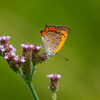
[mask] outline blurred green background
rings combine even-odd
[[[11,36],[10,43],[14,45],[14,46],[17,50],[17,54],[21,55],[22,51],[22,49],[20,45],[22,43],[26,43],[28,42],[34,44],[36,43],[40,45],[41,44],[43,45],[41,38],[40,30],[44,29],[46,24],[49,25],[66,25],[70,28],[70,32],[66,42],[63,47],[59,52],[63,55],[69,59],[68,63],[62,58],[59,56],[54,56],[49,60],[37,66],[37,73],[35,74],[35,78],[33,83],[40,99],[41,100],[51,100],[51,92],[48,88],[50,81],[46,76],[48,74],[54,73],[58,73],[62,75],[62,78],[58,81],[60,81],[60,87],[58,93],[57,91],[58,99],[56,100],[100,100],[100,1],[98,0],[48,0],[13,0],[0,0],[0,36],[5,35]],[[14,72],[9,67],[5,59],[0,57],[0,100],[32,100],[32,96],[29,91],[28,87],[26,85],[18,75]]]

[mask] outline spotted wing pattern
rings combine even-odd
[[[61,26],[53,25],[47,26],[46,24],[45,28],[46,29],[41,31],[42,36],[42,40],[46,49],[47,52],[51,55],[53,55],[57,53],[62,47],[67,37],[69,32],[69,28],[65,26]]]

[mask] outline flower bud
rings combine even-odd
[[[58,79],[61,78],[61,75],[55,73],[53,74],[47,75],[47,77],[49,77],[51,81],[50,84],[49,88],[54,92],[58,90],[59,88],[59,83]]]
[[[49,56],[45,53],[40,53],[41,47],[42,46],[34,45],[34,48],[32,50],[32,59],[33,65],[37,65],[36,64],[44,62],[45,60],[49,58]]]
[[[33,47],[32,43],[30,46],[29,43],[25,44],[21,44],[21,45],[23,49],[23,54],[21,54],[25,57],[25,61],[24,59],[21,59],[22,62],[26,61],[25,62],[22,67],[22,70],[27,79],[29,79],[31,74],[31,58],[32,52],[31,51]]]
[[[32,50],[35,54],[36,53],[40,52],[41,46],[39,46],[36,44],[35,44]]]
[[[29,43],[25,44],[21,44],[21,45],[23,49],[23,54],[22,55],[29,59],[30,59],[31,55],[31,53],[32,45],[29,45]]]

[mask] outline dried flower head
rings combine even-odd
[[[51,81],[50,84],[49,88],[53,91],[53,92],[58,90],[59,88],[59,83],[58,79],[61,78],[61,75],[55,73],[53,74],[47,75],[47,77],[49,77]]]

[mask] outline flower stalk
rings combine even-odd
[[[25,75],[21,72],[20,68],[18,72],[21,78],[22,78],[29,88],[31,93],[34,99],[34,100],[39,100],[39,98],[36,92],[33,85],[32,85],[32,79],[30,78],[31,80],[27,80],[27,78],[25,77]],[[33,75],[30,75],[33,76]],[[32,73],[32,74],[34,74]]]
[[[52,93],[52,99],[55,100],[57,99],[56,91]]]
[[[31,82],[33,80],[36,69],[36,65],[33,65],[32,72],[30,79]]]
[[[38,96],[35,90],[33,85],[31,84],[33,83],[27,83],[28,86],[33,96],[34,100],[39,100]]]
[[[50,84],[49,88],[52,92],[52,99],[55,100],[57,99],[56,91],[58,91],[59,87],[59,80],[57,79],[61,78],[61,75],[55,73],[53,74],[48,75],[46,76],[50,78]]]

